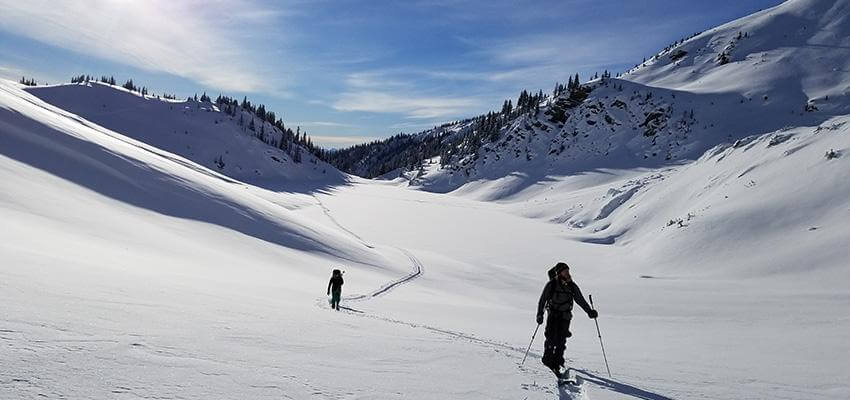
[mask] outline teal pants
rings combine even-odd
[[[333,290],[332,293],[331,303],[331,307],[338,310],[339,308],[339,304],[341,296],[341,290]]]

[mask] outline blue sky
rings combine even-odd
[[[604,70],[622,72],[677,39],[777,4],[779,0],[639,1],[538,0],[534,1],[470,1],[448,0],[368,1],[150,0],[146,1],[90,0],[86,1],[0,0],[0,77],[18,79],[23,75],[51,83],[66,82],[75,74],[114,75],[119,82],[131,77],[156,93],[167,92],[183,96],[205,91],[214,97],[220,93],[264,103],[289,125],[300,125],[318,142],[335,148],[401,132],[412,133],[445,122],[500,108],[503,99],[514,98],[523,89],[547,91],[577,71],[583,78]]]

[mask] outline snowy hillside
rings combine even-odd
[[[290,212],[306,200],[292,196],[287,209],[263,199],[264,190],[246,185],[178,156],[81,119],[77,116],[44,103],[7,81],[2,81],[3,110],[2,129],[4,142],[3,155],[7,163],[4,198],[22,210],[44,210],[44,215],[59,220],[98,221],[109,226],[90,230],[108,232],[125,225],[131,230],[140,225],[128,222],[118,223],[118,219],[132,217],[137,213],[182,221],[195,221],[214,225],[273,244],[310,253],[323,254],[334,259],[362,260],[375,266],[381,265],[380,256],[347,236],[318,226]],[[122,204],[114,218],[103,214],[111,208],[95,205]],[[60,182],[70,193],[54,187]],[[72,208],[69,202],[78,203],[78,208]]]
[[[296,163],[291,154],[259,140],[260,135],[268,136],[273,144],[281,140],[281,132],[269,123],[256,118],[252,113],[240,109],[233,115],[225,114],[216,103],[206,102],[168,100],[145,96],[117,87],[95,82],[35,87],[26,90],[44,101],[104,127],[156,147],[178,155],[240,181],[272,189],[285,187],[291,190],[297,185],[309,187],[313,182],[343,182],[345,176],[303,149],[299,151],[304,156]]]
[[[523,185],[520,177],[470,183],[454,194],[486,200],[495,197],[515,212],[566,226],[570,239],[601,245],[617,245],[632,249],[651,268],[644,271],[648,275],[676,276],[691,275],[748,278],[776,274],[793,274],[795,278],[830,284],[837,278],[848,279],[846,265],[850,232],[844,228],[850,216],[850,160],[850,117],[836,117],[819,126],[788,129],[746,138],[729,145],[716,146],[694,162],[649,169],[602,168],[573,176],[552,176],[529,185]]]
[[[841,266],[788,280],[763,264],[735,258],[723,270],[746,265],[752,278],[698,277],[714,263],[679,252],[681,272],[645,256],[657,248],[664,255],[678,244],[661,241],[651,247],[602,246],[566,226],[598,227],[610,221],[613,232],[629,226],[627,211],[641,212],[641,220],[662,221],[687,208],[664,200],[692,179],[705,178],[714,163],[736,171],[752,162],[748,155],[776,143],[745,179],[758,182],[755,188],[738,187],[735,177],[722,177],[706,194],[692,193],[708,204],[752,190],[776,190],[775,170],[786,163],[785,152],[805,159],[810,171],[846,178],[846,130],[840,119],[818,131],[787,131],[788,138],[759,139],[740,146],[720,149],[657,188],[655,195],[634,191],[632,198],[647,198],[632,210],[608,205],[600,219],[594,210],[561,215],[560,205],[594,199],[608,186],[624,189],[650,179],[639,170],[578,176],[557,181],[562,197],[551,207],[539,203],[552,189],[536,185],[528,198],[500,204],[417,191],[388,182],[355,181],[304,193],[273,192],[241,183],[184,158],[107,129],[45,103],[8,81],[0,85],[0,214],[8,229],[0,231],[2,294],[0,392],[11,398],[97,398],[154,397],[217,398],[436,398],[621,399],[636,398],[842,398],[849,394],[837,354],[846,352],[846,273]],[[567,357],[581,384],[575,391],[556,388],[539,360],[542,339],[539,334],[526,364],[520,364],[534,324],[534,307],[548,266],[557,260],[568,260],[585,292],[595,295],[615,377],[606,378],[592,322],[580,315],[574,319]],[[812,226],[818,229],[792,233],[788,240],[805,245],[804,240],[823,241],[821,259],[841,260],[847,215],[837,213],[806,222],[783,218],[784,226]],[[329,270],[341,266],[347,271],[342,313],[330,312],[324,297]],[[734,210],[718,204],[677,226],[658,226],[663,233],[690,232],[699,240],[700,224]],[[821,204],[819,185],[795,194],[815,211],[828,210],[847,197]],[[834,145],[837,157],[827,159],[820,148]],[[550,217],[564,219],[561,225],[546,221]],[[831,276],[835,286],[820,283]]]
[[[772,111],[778,115],[803,112],[807,104],[814,114],[850,114],[850,15],[850,4],[846,1],[794,0],[707,31],[657,55],[642,66],[625,75],[625,79],[652,86],[701,93],[734,93],[746,99],[764,103],[766,111]]]

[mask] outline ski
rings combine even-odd
[[[580,385],[576,376],[570,377],[570,369],[568,369],[562,373],[553,371],[556,374],[558,386],[575,386]]]
[[[577,380],[573,379],[570,379],[566,377],[565,377],[558,379],[558,386],[577,386],[578,384]]]

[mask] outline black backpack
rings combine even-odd
[[[557,265],[549,269],[547,272],[550,281],[555,280],[557,276],[564,267],[568,268],[568,265],[564,263],[558,263]],[[551,301],[555,294],[555,290],[552,290],[550,294],[549,300]],[[570,291],[572,289],[567,286]]]

